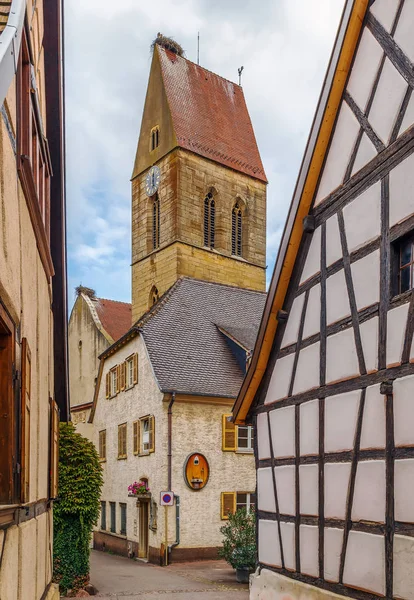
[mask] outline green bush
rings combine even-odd
[[[220,557],[225,559],[234,569],[248,567],[252,572],[255,568],[256,562],[256,522],[255,515],[252,511],[248,512],[243,508],[229,515],[227,524],[222,526],[220,530],[224,537],[223,546],[219,551]]]
[[[97,523],[100,507],[99,501],[103,480],[102,470],[94,444],[77,433],[72,423],[60,423],[60,429],[58,474],[59,478],[58,491],[59,500],[54,504],[54,581],[60,584],[62,591],[70,589],[77,590],[83,588],[89,581],[89,548],[93,526]]]

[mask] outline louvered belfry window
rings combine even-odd
[[[204,246],[212,248],[216,247],[215,246],[215,203],[213,195],[210,191],[205,198],[204,203]]]
[[[238,203],[236,203],[232,211],[232,255],[238,256],[242,256],[242,212],[240,207]]]
[[[153,248],[154,250],[158,248],[160,244],[160,206],[158,194],[155,194],[153,201],[153,215],[152,232],[152,236]]]

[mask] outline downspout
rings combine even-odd
[[[168,407],[168,490],[171,491],[172,485],[172,408],[175,401],[175,392],[173,392],[171,400]],[[180,541],[180,497],[175,495],[176,519],[176,541],[169,545],[168,547],[169,555],[173,548],[179,545]]]

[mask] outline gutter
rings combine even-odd
[[[26,5],[25,0],[13,0],[11,6],[7,24],[0,36],[0,106],[2,106],[13,78],[17,72],[19,52],[24,20]]]
[[[175,401],[175,392],[172,393],[172,398],[168,406],[168,474],[168,490],[171,491],[172,485],[172,408]],[[170,554],[173,548],[179,545],[180,541],[180,497],[175,495],[176,519],[176,541],[168,546],[168,553]]]

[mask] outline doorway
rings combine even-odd
[[[145,499],[141,499],[139,503],[139,540],[138,557],[144,559],[148,559],[149,525],[149,502]]]

